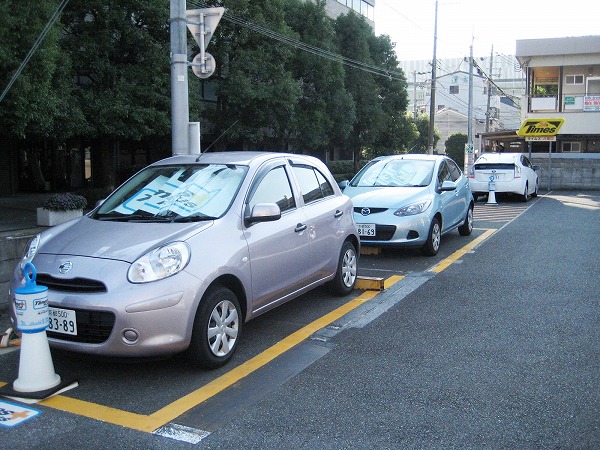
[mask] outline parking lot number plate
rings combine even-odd
[[[49,307],[49,324],[48,331],[64,334],[77,335],[77,328],[76,315],[75,311],[65,309]]]
[[[358,232],[359,236],[367,236],[374,237],[376,234],[376,228],[375,224],[358,224]]]

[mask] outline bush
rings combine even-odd
[[[53,211],[62,211],[83,209],[87,206],[87,202],[86,198],[80,195],[71,193],[58,193],[53,195],[46,200],[42,206],[45,209]]]

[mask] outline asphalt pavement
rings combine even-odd
[[[200,448],[305,449],[404,448],[555,448],[600,449],[600,314],[600,267],[596,261],[600,250],[600,192],[554,192],[544,196],[514,220],[501,225],[486,241],[437,274],[429,271],[406,273],[406,278],[377,295],[375,307],[368,303],[295,349],[294,357],[319,347],[323,349],[310,365],[279,383],[258,374],[236,384],[227,395],[219,394],[209,406],[204,402],[172,422],[193,428],[211,420],[217,426],[195,446]],[[0,440],[5,448],[151,448],[155,449],[192,448],[190,444],[41,406],[43,415],[12,429],[0,428]],[[156,397],[178,383],[177,364],[164,363],[155,376]],[[122,366],[115,373],[114,386],[123,386],[136,371]],[[0,354],[0,381],[9,381]],[[117,394],[98,389],[99,402]],[[126,404],[132,392],[123,392],[118,399]],[[148,398],[149,411],[154,411],[152,398]],[[14,352],[4,357],[15,359]],[[210,414],[225,410],[228,414]]]

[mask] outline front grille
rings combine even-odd
[[[115,321],[115,316],[112,312],[104,311],[92,311],[88,310],[74,309],[76,314],[77,326],[77,336],[53,332],[47,330],[48,337],[64,341],[84,343],[99,344],[105,342],[111,334]]]
[[[390,225],[376,225],[376,232],[375,236],[361,236],[361,241],[374,241],[372,240],[382,241],[391,240],[396,230],[396,226]]]
[[[108,291],[105,284],[99,281],[91,279],[83,278],[64,279],[55,277],[51,275],[42,273],[38,273],[36,277],[36,284],[48,287],[49,290],[53,290],[67,292],[86,292],[103,293]]]
[[[362,210],[364,209],[368,209],[370,212],[369,216],[371,214],[381,213],[387,211],[388,208],[376,208],[358,207],[354,207],[354,212],[362,215]]]

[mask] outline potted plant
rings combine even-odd
[[[48,198],[41,207],[37,207],[37,224],[41,226],[53,226],[70,220],[79,217],[83,215],[83,209],[87,206],[87,202],[86,198],[80,195],[71,193],[57,193]]]

